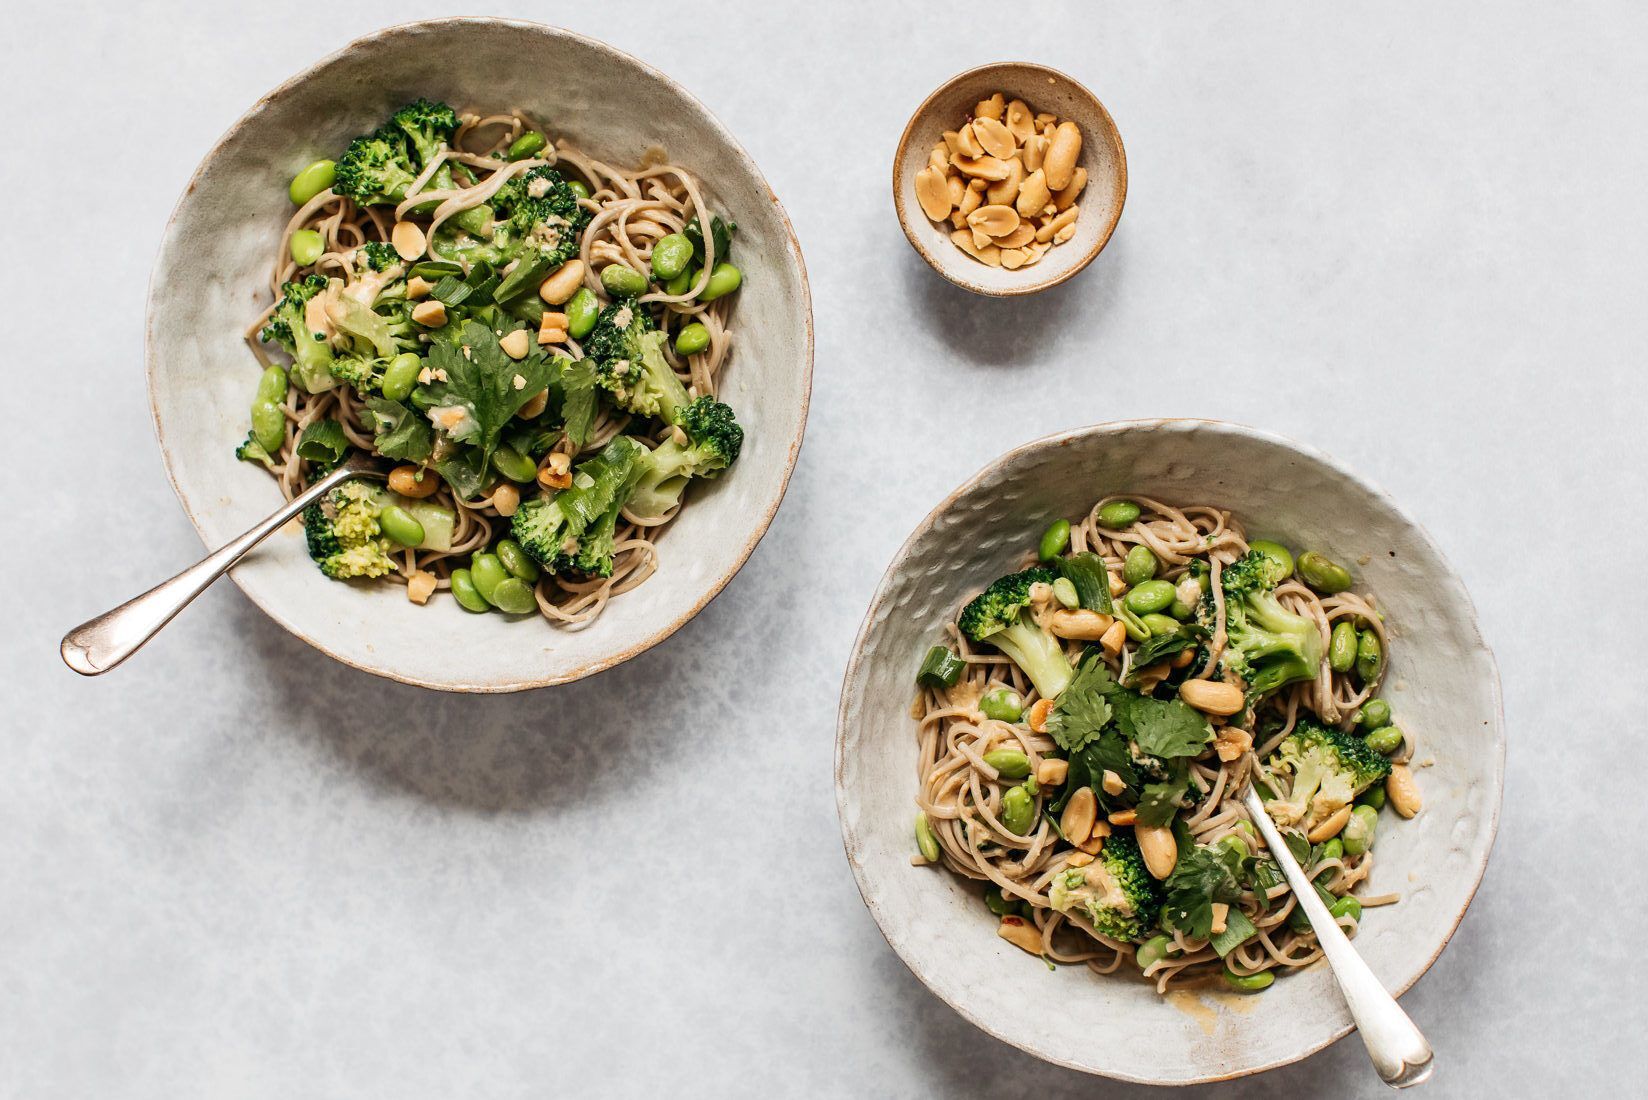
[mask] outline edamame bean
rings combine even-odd
[[[1330,913],[1336,921],[1348,916],[1354,922],[1358,922],[1362,913],[1362,906],[1359,900],[1353,896],[1348,895],[1338,899],[1330,908]]]
[[[1122,571],[1123,579],[1130,585],[1137,585],[1156,576],[1159,566],[1159,561],[1149,548],[1141,544],[1131,548],[1125,556]]]
[[[500,581],[493,590],[491,601],[500,611],[511,614],[525,614],[535,610],[537,605],[532,586],[519,578],[511,576]]]
[[[1017,836],[1027,836],[1035,824],[1036,807],[1034,799],[1023,785],[1010,788],[1002,797],[1001,804],[1000,819],[1004,827]]]
[[[700,353],[709,347],[711,340],[709,330],[702,323],[694,322],[682,327],[677,334],[674,345],[677,353],[684,356]]]
[[[515,540],[506,538],[500,540],[493,549],[500,561],[508,573],[529,584],[536,582],[540,574],[538,565]]]
[[[742,280],[741,270],[729,262],[717,263],[712,272],[705,289],[698,296],[700,301],[712,301],[731,293],[740,287]]]
[[[933,834],[933,822],[926,820],[926,810],[916,811],[916,848],[921,849],[921,857],[930,863],[938,863],[938,839]]]
[[[404,401],[411,395],[423,367],[422,360],[413,352],[404,352],[394,357],[387,366],[381,382],[381,393],[387,400]]]
[[[1141,510],[1138,504],[1128,500],[1116,500],[1108,503],[1099,509],[1097,518],[1101,526],[1110,529],[1120,529],[1129,526],[1139,518]]]
[[[1371,749],[1386,755],[1396,752],[1401,746],[1403,742],[1403,736],[1401,730],[1394,726],[1385,726],[1374,730],[1367,735],[1366,740],[1367,746]]]
[[[693,257],[692,243],[685,235],[674,233],[664,237],[654,244],[651,256],[651,268],[656,279],[661,283],[666,283],[686,270]]]
[[[1240,992],[1249,993],[1262,991],[1272,985],[1274,981],[1274,974],[1268,970],[1262,971],[1249,975],[1238,974],[1227,967],[1223,970],[1223,978],[1227,985]]]
[[[1073,582],[1068,577],[1059,577],[1052,583],[1052,591],[1056,600],[1066,609],[1076,609],[1079,605],[1079,596]]]
[[[624,264],[614,263],[604,268],[600,274],[600,281],[607,291],[615,297],[627,297],[644,294],[649,283],[645,276]]]
[[[1038,548],[1038,558],[1044,562],[1051,561],[1063,554],[1070,542],[1071,526],[1067,520],[1060,518],[1049,525],[1041,537]]]
[[[272,402],[278,405],[284,402],[288,388],[288,377],[286,371],[278,365],[273,365],[266,368],[260,376],[255,392],[255,400]]]
[[[682,272],[666,283],[664,289],[667,294],[678,297],[686,294],[691,288],[697,284],[701,269],[693,268]]]
[[[1338,837],[1334,837],[1323,843],[1319,860],[1321,862],[1340,859],[1344,853],[1344,845]]]
[[[589,335],[596,325],[600,311],[599,301],[593,292],[587,287],[581,287],[564,306],[568,324],[568,334],[575,339],[581,340]]]
[[[1283,568],[1282,579],[1289,577],[1293,574],[1295,566],[1294,558],[1289,550],[1281,544],[1271,540],[1259,539],[1249,543],[1250,550],[1258,552],[1270,558]]]
[[[547,141],[543,133],[535,131],[528,131],[514,140],[507,150],[506,159],[511,162],[526,159],[533,156],[545,148]]]
[[[251,433],[256,442],[272,456],[283,444],[285,437],[286,418],[280,406],[269,400],[258,400],[251,406]]]
[[[1176,598],[1168,610],[1168,614],[1180,621],[1188,621],[1195,615],[1195,608],[1181,600]]]
[[[1348,590],[1352,584],[1352,577],[1348,570],[1318,552],[1307,551],[1298,557],[1296,565],[1299,575],[1309,587],[1323,594],[1335,594]]]
[[[487,603],[496,605],[493,598],[497,586],[509,576],[496,555],[488,552],[474,554],[471,561],[470,576],[476,590]]]
[[[1358,722],[1364,729],[1371,730],[1389,725],[1391,720],[1391,709],[1388,703],[1381,699],[1372,699],[1359,710]]]
[[[491,606],[480,594],[474,585],[470,569],[457,568],[452,570],[450,577],[450,585],[453,596],[462,608],[472,612],[481,613],[489,611]]]
[[[1378,812],[1375,808],[1365,805],[1358,805],[1353,808],[1351,817],[1341,834],[1345,852],[1350,855],[1361,855],[1372,847],[1377,829]]]
[[[985,754],[983,758],[984,762],[999,772],[1003,777],[1011,779],[1021,779],[1029,775],[1030,771],[1029,759],[1024,753],[1009,749],[998,749]]]
[[[1382,784],[1376,784],[1363,793],[1357,800],[1357,806],[1365,806],[1372,809],[1376,812],[1384,808],[1387,798],[1386,790]]]
[[[1162,611],[1171,605],[1175,598],[1174,586],[1164,580],[1146,580],[1128,590],[1124,601],[1129,609],[1140,615]]]
[[[980,708],[987,718],[1008,722],[1017,722],[1023,714],[1023,699],[1018,693],[1009,689],[995,689],[985,694],[980,701]]]
[[[1177,633],[1182,629],[1179,621],[1165,614],[1157,613],[1151,613],[1141,616],[1141,620],[1152,636],[1168,636]]]
[[[1364,683],[1371,683],[1377,679],[1383,664],[1383,649],[1378,636],[1372,629],[1361,631],[1358,640],[1357,649],[1356,670],[1358,675]]]
[[[531,458],[506,445],[500,445],[494,452],[491,459],[493,467],[507,478],[518,483],[530,483],[536,479],[537,466]]]
[[[568,181],[568,186],[579,199],[589,199],[591,196],[591,191],[587,184],[581,180],[573,179]]]
[[[305,229],[296,231],[291,236],[289,242],[289,252],[292,259],[299,267],[307,267],[314,264],[324,254],[325,248],[324,240],[319,232],[314,230]]]
[[[1135,960],[1141,971],[1145,970],[1166,958],[1174,941],[1166,935],[1157,935],[1149,939],[1136,949]]]
[[[335,178],[335,163],[328,159],[314,161],[295,175],[289,185],[289,197],[294,204],[301,206],[308,202],[321,192],[331,187]]]
[[[1225,849],[1243,858],[1251,854],[1247,844],[1239,837],[1232,833],[1223,837],[1219,842]]]
[[[1018,913],[1021,907],[1018,899],[1010,899],[1004,896],[999,887],[993,886],[985,892],[985,903],[990,912],[998,916],[1012,915]]]
[[[1330,667],[1333,671],[1341,673],[1350,671],[1356,663],[1357,634],[1354,624],[1348,620],[1342,620],[1335,624],[1331,634],[1328,659]]]
[[[410,512],[396,505],[389,505],[380,511],[379,522],[383,534],[396,543],[404,547],[417,547],[424,541],[425,533],[423,526]]]

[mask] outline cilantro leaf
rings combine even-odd
[[[377,451],[386,457],[421,463],[429,459],[433,447],[433,430],[428,420],[415,410],[401,403],[382,397],[371,397],[366,402],[375,436],[374,444]]]
[[[1058,700],[1047,720],[1047,730],[1059,746],[1069,752],[1078,750],[1099,734],[1112,719],[1113,711],[1109,698],[1120,690],[1102,656],[1095,651],[1090,651],[1090,656],[1081,662],[1079,669]]]
[[[1066,783],[1060,795],[1049,807],[1055,812],[1061,812],[1075,790],[1084,786],[1092,788],[1101,808],[1107,812],[1129,806],[1139,783],[1139,776],[1127,744],[1118,731],[1112,728],[1101,733],[1079,750],[1070,754]],[[1101,785],[1106,770],[1115,772],[1126,788],[1120,795],[1112,796]]]
[[[1188,832],[1177,830],[1181,842],[1177,863],[1164,884],[1166,899],[1162,914],[1163,926],[1198,939],[1207,939],[1211,935],[1212,905],[1216,902],[1231,904],[1240,899],[1241,855],[1225,845],[1199,846],[1192,841],[1187,846]]]
[[[1183,805],[1183,800],[1189,786],[1189,767],[1182,758],[1174,762],[1173,772],[1167,781],[1147,784],[1143,787],[1136,808],[1139,823],[1154,826],[1167,825]]]
[[[1142,670],[1182,651],[1198,644],[1200,635],[1206,631],[1193,624],[1187,624],[1179,630],[1170,634],[1153,634],[1134,651],[1130,674]]]
[[[1249,918],[1239,909],[1231,908],[1226,917],[1226,923],[1224,931],[1211,935],[1210,944],[1221,958],[1228,956],[1230,952],[1247,940],[1256,935],[1258,930]]]
[[[581,448],[587,442],[597,411],[596,362],[587,358],[573,362],[563,362],[560,379],[563,396],[562,415],[567,436],[572,443]]]
[[[1115,705],[1117,721],[1123,733],[1145,753],[1165,759],[1198,756],[1213,739],[1212,729],[1205,717],[1180,699],[1160,700],[1129,692],[1111,699]]]

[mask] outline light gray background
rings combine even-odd
[[[853,633],[883,566],[918,517],[996,452],[1047,432],[1105,419],[1162,415],[1222,416],[1283,432],[1332,452],[1392,493],[1428,527],[1465,576],[1501,663],[1511,746],[1501,838],[1480,894],[1451,947],[1404,1003],[1433,1039],[1441,1063],[1430,1095],[1603,1094],[1644,1064],[1640,920],[1647,894],[1629,775],[1641,762],[1641,539],[1648,174],[1648,20],[1639,4],[1049,5],[740,4],[495,5],[597,35],[666,69],[718,113],[762,165],[795,221],[812,273],[819,342],[812,425],[785,507],[740,578],[692,624],[656,650],[591,682],[512,698],[446,698],[335,667],[220,585],[117,675],[84,683],[57,663],[60,632],[199,556],[158,460],[143,389],[141,326],[149,266],[173,200],[212,141],[261,93],[355,35],[443,7],[361,2],[320,6],[58,3],[12,8],[0,54],[8,95],[1,286],[9,463],[0,792],[0,1093],[9,1096],[490,1096],[672,1092],[699,1095],[1133,1095],[1143,1093],[1045,1066],[976,1032],[921,988],[885,946],[859,900],[841,850],[829,780],[836,692]],[[892,146],[914,104],[952,72],[1005,55],[1068,69],[1106,100],[1127,141],[1132,186],[1118,235],[1088,273],[1029,302],[984,302],[940,283],[903,242],[888,197]],[[1353,1038],[1305,1063],[1221,1090],[1220,1095],[1382,1094]]]

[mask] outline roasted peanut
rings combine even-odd
[[[391,231],[390,241],[395,251],[403,260],[410,262],[417,259],[423,255],[428,244],[423,230],[414,222],[396,222]]]
[[[568,261],[542,281],[538,291],[540,297],[546,304],[560,305],[568,302],[583,284],[585,273],[585,265],[581,259],[574,258]]]
[[[1097,800],[1091,788],[1084,785],[1073,792],[1060,817],[1060,831],[1068,843],[1078,846],[1088,840],[1097,817]]]
[[[1172,872],[1177,860],[1177,846],[1171,827],[1134,824],[1134,834],[1147,868],[1151,875],[1158,880],[1164,879]]]
[[[950,188],[944,173],[930,166],[918,172],[915,178],[915,192],[919,203],[929,219],[937,221],[947,218],[952,207]]]
[[[1386,781],[1386,790],[1389,803],[1402,818],[1411,818],[1417,814],[1421,808],[1421,799],[1410,768],[1404,764],[1398,764],[1393,767]]]
[[[1180,687],[1180,698],[1190,706],[1207,714],[1233,715],[1245,708],[1244,692],[1235,684],[1227,681],[1214,681],[1198,679],[1185,681]]]
[[[441,484],[441,479],[435,471],[407,464],[393,468],[388,477],[388,485],[391,491],[403,496],[415,499],[425,498],[436,492]]]

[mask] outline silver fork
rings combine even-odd
[[[1308,918],[1337,981],[1365,1047],[1380,1077],[1393,1088],[1405,1088],[1425,1082],[1433,1070],[1433,1053],[1426,1039],[1367,965],[1338,926],[1267,813],[1261,800],[1250,782],[1241,799]]]
[[[64,662],[77,672],[90,677],[111,670],[144,645],[174,617],[256,545],[342,481],[360,477],[383,479],[386,475],[368,455],[356,454],[261,522],[181,573],[119,606],[70,630],[61,641],[60,651]]]

